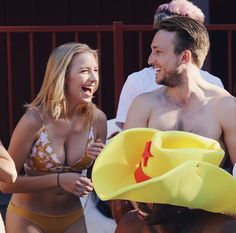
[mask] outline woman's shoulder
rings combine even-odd
[[[106,141],[107,127],[107,118],[105,113],[101,110],[97,108],[95,110],[95,115],[94,120],[92,124],[93,133],[94,135],[94,139],[100,138],[104,143]]]
[[[37,130],[42,127],[43,122],[42,121],[42,116],[39,110],[35,108],[31,109],[27,109],[23,116],[22,117],[20,121],[20,123],[27,127],[31,127],[29,128]]]
[[[106,114],[100,109],[99,108],[95,108],[95,114],[94,123],[97,124],[104,122],[108,121],[107,120]]]
[[[19,121],[14,130],[12,138],[17,138],[17,140],[22,140],[27,138],[27,141],[32,141],[42,127],[42,122],[40,116],[37,112],[37,110],[35,110],[27,109]]]

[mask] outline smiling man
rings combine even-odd
[[[219,141],[226,154],[225,160],[229,156],[232,163],[236,163],[236,107],[235,98],[225,90],[209,83],[203,79],[200,72],[200,68],[203,63],[209,48],[209,41],[207,29],[203,24],[195,20],[185,17],[176,16],[161,22],[158,30],[152,41],[150,59],[156,71],[156,83],[164,86],[149,93],[142,94],[135,99],[129,110],[127,119],[124,128],[147,127],[162,130],[178,130],[195,133]]]
[[[162,86],[155,83],[155,70],[153,69],[154,65],[152,61],[151,57],[149,57],[147,62],[149,66],[137,72],[130,74],[125,82],[120,95],[118,107],[115,122],[117,126],[121,129],[123,129],[124,123],[126,120],[128,111],[131,104],[136,97],[141,94],[149,92],[161,87]],[[189,17],[204,23],[204,15],[200,8],[199,8],[191,2],[186,0],[173,0],[168,3],[163,4],[158,7],[155,13],[154,17],[153,26],[155,30],[158,29],[160,22],[165,19],[177,16],[177,15],[182,16]],[[220,87],[224,88],[223,84],[219,78],[203,70],[200,70],[202,77],[207,81],[211,83]]]

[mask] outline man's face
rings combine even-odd
[[[177,55],[174,51],[175,47],[176,33],[174,32],[170,32],[163,30],[159,30],[155,35],[152,42],[151,47],[151,53],[148,59],[148,64],[153,66],[157,73],[156,74],[156,80],[157,84],[162,84],[169,87],[173,87],[181,85],[180,68],[182,56],[183,55]]]

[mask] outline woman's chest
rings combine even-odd
[[[64,164],[70,165],[81,159],[82,159],[84,153],[86,149],[87,145],[89,141],[92,136],[92,133],[90,132],[90,128],[81,127],[81,125],[76,125],[70,126],[63,124],[57,124],[53,125],[50,125],[46,126],[46,132],[48,139],[48,144],[56,157]]]

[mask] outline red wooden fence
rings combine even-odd
[[[0,97],[1,101],[0,106],[0,138],[7,143],[15,125],[19,119],[23,112],[23,104],[33,99],[41,84],[46,63],[51,49],[62,43],[70,41],[78,41],[92,45],[91,47],[96,48],[100,51],[101,69],[101,84],[96,96],[96,103],[108,116],[108,118],[114,117],[121,89],[127,75],[142,68],[146,65],[146,61],[150,48],[150,44],[153,33],[152,25],[126,25],[121,22],[114,22],[113,25],[67,26],[0,26]],[[216,48],[222,48],[222,43],[225,47],[224,51],[227,54],[222,59],[219,64],[214,63],[212,55],[214,51],[210,50],[210,55],[205,63],[210,72],[211,67],[220,66],[224,67],[225,71],[223,79],[226,89],[231,93],[235,95],[235,80],[233,77],[236,71],[233,65],[234,57],[233,48],[233,38],[235,37],[236,25],[209,25],[207,26],[210,33],[218,33],[224,37],[219,42],[215,41],[214,43]],[[210,39],[214,41],[214,35]]]

